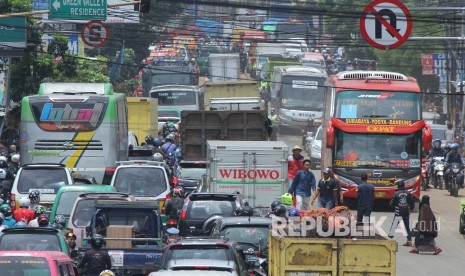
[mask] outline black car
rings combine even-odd
[[[250,274],[245,262],[243,253],[239,246],[234,242],[224,238],[180,238],[165,246],[160,263],[155,265],[157,269],[170,271],[181,270],[197,270],[220,271],[228,272],[232,275],[249,276]],[[253,264],[249,264],[249,268],[253,269]]]
[[[207,163],[206,161],[184,161],[183,159],[175,169],[175,175],[178,182],[178,186],[183,187],[186,194],[188,194],[196,190],[199,185],[202,178],[206,173],[206,169]]]
[[[131,147],[128,153],[128,160],[142,160],[153,161],[153,153],[151,149],[149,149],[142,147]]]
[[[267,258],[266,248],[268,241],[269,232],[272,224],[272,218],[257,217],[238,216],[236,217],[226,217],[217,219],[214,223],[212,229],[211,236],[218,238],[223,237],[235,241],[242,249],[246,257],[246,261],[259,260],[262,264]]]
[[[210,233],[211,227],[216,219],[220,217],[230,217],[234,216],[234,213],[237,208],[246,205],[246,203],[240,194],[203,193],[193,193],[185,198],[184,204],[179,217],[178,226],[181,236],[202,236]]]

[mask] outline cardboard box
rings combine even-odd
[[[107,229],[107,238],[134,238],[133,226],[123,226],[115,225],[113,226],[108,226]],[[106,247],[109,248],[132,248],[132,241],[128,240],[124,240],[120,241],[116,240],[107,240],[106,243]]]

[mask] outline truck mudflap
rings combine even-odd
[[[161,248],[157,249],[136,249],[108,249],[108,252],[111,258],[112,266],[112,270],[118,275],[122,275],[143,274],[149,271],[155,271],[155,263],[159,263],[161,260],[163,250]]]

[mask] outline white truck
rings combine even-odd
[[[288,169],[287,158],[289,154],[287,145],[281,141],[221,141],[209,140],[207,143],[207,175],[205,191],[217,193],[233,193],[237,192],[241,193],[250,206],[261,210],[263,214],[270,210],[270,204],[284,193],[287,192],[287,177]]]
[[[232,82],[240,80],[240,63],[239,54],[210,54],[208,59],[209,73],[210,81],[214,83],[219,82]]]

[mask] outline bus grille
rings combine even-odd
[[[349,71],[345,72],[342,72],[338,74],[338,78],[341,80],[363,79],[379,79],[396,80],[405,81],[408,79],[405,75],[398,73],[393,72],[375,71]]]
[[[72,141],[68,140],[37,140],[34,146],[35,151],[36,150],[92,150],[103,150],[103,145],[101,141],[97,140],[85,141],[87,140],[76,140]]]

